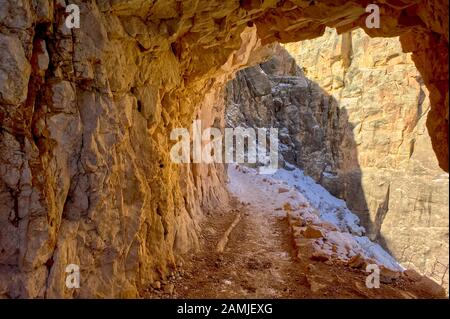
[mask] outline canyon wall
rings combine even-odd
[[[64,24],[65,2],[12,3],[3,1],[1,7],[2,23],[9,24],[0,37],[1,57],[1,149],[0,254],[0,295],[4,297],[134,297],[150,283],[163,279],[175,268],[181,254],[197,247],[199,223],[205,211],[220,205],[225,210],[228,195],[224,188],[224,171],[221,165],[186,164],[180,165],[172,163],[169,156],[171,146],[170,133],[174,127],[190,127],[192,119],[201,118],[206,126],[211,126],[218,119],[223,120],[223,86],[235,70],[249,64],[250,57],[261,60],[269,48],[261,48],[255,28],[231,27],[222,29],[222,44],[212,41],[221,34],[206,36],[201,43],[195,30],[212,21],[209,16],[197,19],[198,26],[194,27],[189,19],[177,20],[178,12],[154,5],[151,12],[155,15],[166,15],[163,20],[145,23],[137,15],[142,8],[137,4],[94,2],[78,1],[83,14],[80,29],[68,30]],[[66,284],[66,267],[71,264],[80,265],[81,285],[79,289],[67,289]],[[202,62],[190,63],[194,50],[181,47],[191,45],[210,57],[211,67]],[[202,47],[208,43],[215,43],[218,47],[209,49]],[[183,35],[185,40],[177,44],[172,40]]]
[[[432,154],[431,142],[425,126],[430,107],[428,92],[409,54],[403,53],[398,39],[369,38],[361,29],[338,36],[334,30],[328,28],[322,38],[287,44],[278,48],[275,57],[268,62],[239,72],[234,80],[227,85],[227,121],[230,126],[278,127],[280,132],[280,150],[282,161],[298,166],[337,197],[345,199],[350,209],[359,216],[369,238],[381,244],[404,265],[433,277],[436,281],[448,283],[448,174],[442,171]]]
[[[448,282],[448,174],[441,170],[437,161],[431,154],[430,138],[425,126],[430,110],[429,93],[409,54],[404,54],[397,38],[384,39],[367,37],[361,29],[339,36],[329,28],[323,38],[303,42],[298,45],[288,44],[286,49],[302,67],[307,77],[316,83],[333,97],[340,109],[348,115],[347,131],[353,140],[343,140],[337,148],[343,153],[349,153],[337,157],[334,171],[321,175],[320,182],[337,195],[346,199],[352,210],[360,216],[368,231],[369,237],[381,243],[396,257],[408,267],[415,268],[439,281],[447,270],[445,282]]]
[[[137,297],[140,289],[169,273],[183,252],[196,247],[198,226],[204,211],[226,201],[226,194],[223,189],[223,170],[220,166],[176,165],[169,160],[170,132],[177,127],[187,127],[197,117],[212,121],[217,117],[210,114],[221,87],[234,71],[250,63],[250,54],[263,44],[277,41],[288,42],[321,36],[327,24],[343,30],[365,25],[365,1],[315,1],[159,0],[88,0],[0,0],[0,297]],[[430,92],[431,108],[428,123],[434,149],[442,167],[446,167],[448,159],[448,73],[443,71],[448,65],[448,4],[437,1],[377,1],[384,20],[380,29],[371,30],[372,35],[401,36],[406,50],[411,52]],[[70,264],[80,265],[81,289],[68,289],[65,284],[66,268]],[[69,3],[80,7],[80,28],[68,29],[65,23]],[[257,38],[254,31],[242,32],[257,25]],[[265,56],[256,52],[255,61]]]

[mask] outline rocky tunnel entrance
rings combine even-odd
[[[9,298],[62,297],[134,297],[151,284],[168,278],[179,266],[180,256],[199,247],[202,219],[228,202],[228,193],[224,187],[226,178],[224,165],[176,164],[170,160],[171,134],[172,129],[189,127],[193,119],[202,118],[207,127],[224,120],[223,87],[237,70],[260,62],[267,54],[265,44],[295,42],[320,36],[327,26],[345,32],[365,25],[367,3],[363,1],[180,1],[174,0],[138,1],[69,1],[80,9],[80,28],[68,27],[66,23],[68,1],[19,1],[5,0],[0,9],[0,296]],[[403,51],[412,52],[412,58],[430,94],[430,108],[426,121],[433,148],[441,167],[448,172],[448,4],[440,1],[387,1],[375,1],[380,10],[381,28],[365,29],[370,36],[400,36]],[[385,207],[391,205],[395,188],[389,187],[374,195],[380,207],[378,227],[387,224]],[[66,268],[78,264],[81,278],[80,288],[73,289],[65,285]],[[410,156],[415,156],[418,143],[409,144]],[[417,206],[428,201],[418,198]]]

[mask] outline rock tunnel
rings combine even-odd
[[[259,63],[269,56],[271,43],[287,43],[316,38],[322,35],[328,26],[342,33],[361,28],[372,37],[399,37],[404,51],[409,52],[429,91],[431,108],[426,122],[433,149],[442,169],[448,172],[448,6],[447,1],[395,0],[373,1],[234,0],[210,1],[142,0],[122,1],[0,0],[0,7],[0,177],[0,296],[13,298],[56,297],[137,297],[142,287],[167,275],[177,264],[180,255],[198,247],[200,224],[207,210],[213,212],[228,202],[229,196],[224,187],[226,176],[224,165],[175,165],[169,158],[171,129],[178,127],[188,127],[194,118],[201,118],[207,126],[214,123],[223,126],[223,88],[239,69]],[[67,290],[65,284],[66,267],[69,263],[82,265],[84,276],[81,290]],[[379,5],[381,19],[380,28],[366,28],[367,7],[371,2]],[[80,7],[80,28],[68,29],[65,23],[69,3]]]

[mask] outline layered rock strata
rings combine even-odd
[[[278,47],[276,56],[268,62],[239,72],[234,80],[227,85],[227,120],[230,126],[278,127],[280,132],[280,151],[282,160],[299,167],[339,198],[345,199],[350,209],[359,216],[371,239],[381,244],[404,265],[426,274],[440,283],[448,284],[448,174],[442,171],[433,156],[425,124],[430,110],[428,92],[409,55],[403,53],[398,39],[372,39],[359,30],[339,36],[330,28],[322,38]]]
[[[137,296],[139,288],[165,276],[176,263],[176,256],[196,246],[198,221],[202,214],[201,207],[213,207],[227,196],[222,187],[223,171],[220,167],[178,166],[169,161],[170,133],[174,127],[188,127],[200,110],[205,114],[213,111],[210,103],[223,78],[248,62],[248,53],[257,47],[257,38],[240,37],[244,30],[255,25],[263,43],[296,41],[321,35],[326,25],[344,30],[365,25],[366,1],[255,1],[97,0],[0,0],[0,278],[0,295],[6,297],[102,297]],[[411,52],[429,90],[432,105],[428,121],[434,149],[442,167],[447,167],[448,75],[444,70],[448,65],[448,4],[440,1],[378,1],[383,21],[380,29],[370,31],[372,35],[401,36],[406,50]],[[81,289],[71,290],[65,286],[65,267],[70,263],[79,264],[81,269]],[[65,23],[68,4],[79,5],[81,28],[68,29]]]

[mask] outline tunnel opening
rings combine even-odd
[[[382,282],[386,284],[401,282],[395,273],[406,268],[414,269],[434,280],[428,287],[448,286],[448,252],[447,229],[436,227],[447,216],[448,196],[448,176],[434,159],[427,157],[431,150],[425,124],[430,106],[426,87],[409,54],[404,53],[398,38],[370,38],[361,29],[338,35],[334,29],[327,29],[323,37],[313,40],[258,49],[267,55],[266,62],[238,71],[235,78],[226,84],[224,108],[222,93],[209,95],[197,114],[193,126],[198,121],[204,137],[194,138],[193,143],[208,146],[215,138],[207,126],[246,131],[274,127],[278,128],[280,172],[269,176],[261,175],[259,169],[266,165],[267,149],[262,150],[264,160],[248,163],[258,150],[259,138],[251,145],[248,140],[242,143],[247,152],[242,158],[244,162],[236,165],[219,158],[213,166],[200,164],[201,160],[193,161],[198,173],[204,170],[202,183],[214,178],[221,164],[227,163],[227,190],[232,194],[229,211],[219,197],[212,197],[212,207],[202,207],[206,214],[201,233],[208,252],[216,250],[216,254],[193,256],[192,261],[201,264],[202,272],[190,269],[192,276],[201,278],[202,291],[198,291],[199,279],[187,280],[186,290],[179,293],[187,297],[216,296],[309,296],[301,287],[306,287],[315,295],[343,296],[355,287],[345,287],[336,292],[325,288],[338,279],[328,276],[325,270],[311,271],[315,264],[337,267],[340,263],[357,270],[376,263],[384,269]],[[281,285],[256,271],[275,268],[276,276],[283,277],[283,272],[305,271],[302,264],[295,270],[284,264],[291,257],[307,263],[306,271],[313,272],[300,280],[303,284],[287,288],[288,293],[267,292],[267,288]],[[294,246],[281,249],[278,240],[265,234],[291,234],[283,239]],[[430,205],[417,205],[418,198],[434,199]],[[247,255],[231,254],[232,249],[248,251]],[[209,155],[222,151],[222,141]],[[418,296],[410,291],[396,296]],[[421,149],[411,148],[411,144],[422,145]],[[435,211],[433,222],[429,210]],[[434,233],[436,240],[430,238],[429,233]],[[264,245],[255,244],[259,239]],[[344,277],[347,271],[340,269]],[[280,263],[272,262],[279,257]],[[210,190],[216,186],[209,184]]]
[[[367,236],[371,241],[360,246],[373,249],[367,254],[376,259],[373,248],[378,244],[404,267],[414,269],[430,277],[448,290],[448,243],[445,239],[448,229],[440,227],[440,221],[448,215],[448,174],[443,171],[436,160],[427,156],[431,150],[425,122],[430,108],[428,91],[409,54],[403,52],[398,38],[369,38],[361,28],[339,35],[332,29],[327,29],[322,37],[312,40],[275,46],[271,57],[264,63],[239,71],[234,79],[227,84],[225,91],[225,123],[227,127],[237,128],[276,127],[279,132],[279,166],[283,172],[267,178],[256,178],[254,169],[265,163],[244,164],[250,171],[237,165],[228,168],[232,193],[245,203],[259,197],[255,194],[272,187],[272,192],[265,195],[272,200],[272,210],[284,211],[287,204],[289,216],[293,207],[298,211],[307,211],[311,205],[315,213],[323,219],[356,236]],[[330,199],[329,195],[344,200],[345,204],[341,206]],[[304,197],[300,204],[290,192]],[[421,145],[421,149],[410,150],[412,144]],[[353,218],[346,215],[349,210],[359,217]],[[354,225],[345,224],[346,219],[353,220]],[[251,187],[258,190],[253,193],[247,190]],[[314,182],[325,188],[315,188]],[[426,199],[432,199],[432,203],[425,204]],[[333,257],[321,256],[326,261]]]
[[[227,264],[227,259],[213,259],[215,246],[195,257],[205,239],[218,240],[204,224],[216,220],[232,225],[243,203],[233,203],[226,188],[226,167],[220,163],[176,163],[171,160],[170,150],[174,142],[170,137],[172,129],[189,127],[193,120],[202,119],[205,126],[225,127],[223,87],[238,70],[261,62],[268,53],[266,44],[295,42],[319,37],[329,27],[335,27],[341,34],[362,26],[370,36],[400,36],[403,51],[412,53],[412,58],[429,92],[430,106],[426,122],[434,152],[443,170],[448,170],[448,3],[440,1],[374,1],[381,11],[380,28],[366,28],[367,1],[233,1],[180,1],[176,0],[96,1],[73,1],[78,9],[69,14],[65,1],[12,1],[6,0],[1,14],[0,47],[0,198],[0,296],[10,298],[92,298],[152,296],[175,296],[184,289],[178,281],[192,256],[194,276],[203,269],[194,262],[211,262],[213,267]],[[323,284],[304,273],[318,267],[328,273],[340,266],[308,261],[298,269],[290,267],[283,251],[278,251],[279,264],[271,264],[265,260],[244,258],[239,266],[270,273],[271,268],[286,267],[297,274],[296,280],[304,285],[298,297],[319,296]],[[376,212],[373,237],[380,237],[376,229],[388,223],[397,188],[380,186],[376,207],[368,210]],[[239,243],[251,243],[256,239],[245,235],[266,224],[247,224],[239,222],[228,241],[233,245],[233,233],[239,234]],[[423,207],[421,217],[431,225],[432,220],[428,203],[434,203],[433,195],[425,193],[416,198],[412,207]],[[76,289],[66,285],[67,269],[78,269],[82,284]],[[417,138],[409,142],[407,156],[414,159],[423,142]],[[283,242],[285,222],[275,220],[274,236]],[[351,68],[350,42],[347,37],[342,64]],[[321,179],[332,179],[337,169],[331,165],[329,170],[318,169]],[[80,26],[66,25],[66,18],[79,13]],[[242,287],[252,294],[259,288],[242,280]],[[39,74],[39,92],[29,92],[35,85],[35,76]],[[320,126],[311,136],[312,141],[321,138]],[[277,112],[283,112],[283,102],[274,102]],[[421,276],[407,279],[424,284]],[[331,151],[332,158],[340,158],[337,149]],[[341,281],[337,278],[326,285],[330,287]],[[32,125],[24,125],[24,118],[32,119]],[[38,145],[44,136],[45,150]],[[442,225],[449,222],[447,217],[438,221]],[[297,227],[301,221],[292,219],[292,225]],[[245,221],[248,216],[243,213],[238,220]],[[310,236],[316,236],[318,231],[310,230]],[[357,282],[365,282],[360,273]],[[417,108],[423,108],[425,97]],[[299,157],[290,159],[297,164]],[[437,175],[436,181],[446,179]],[[354,194],[347,192],[346,199]]]

